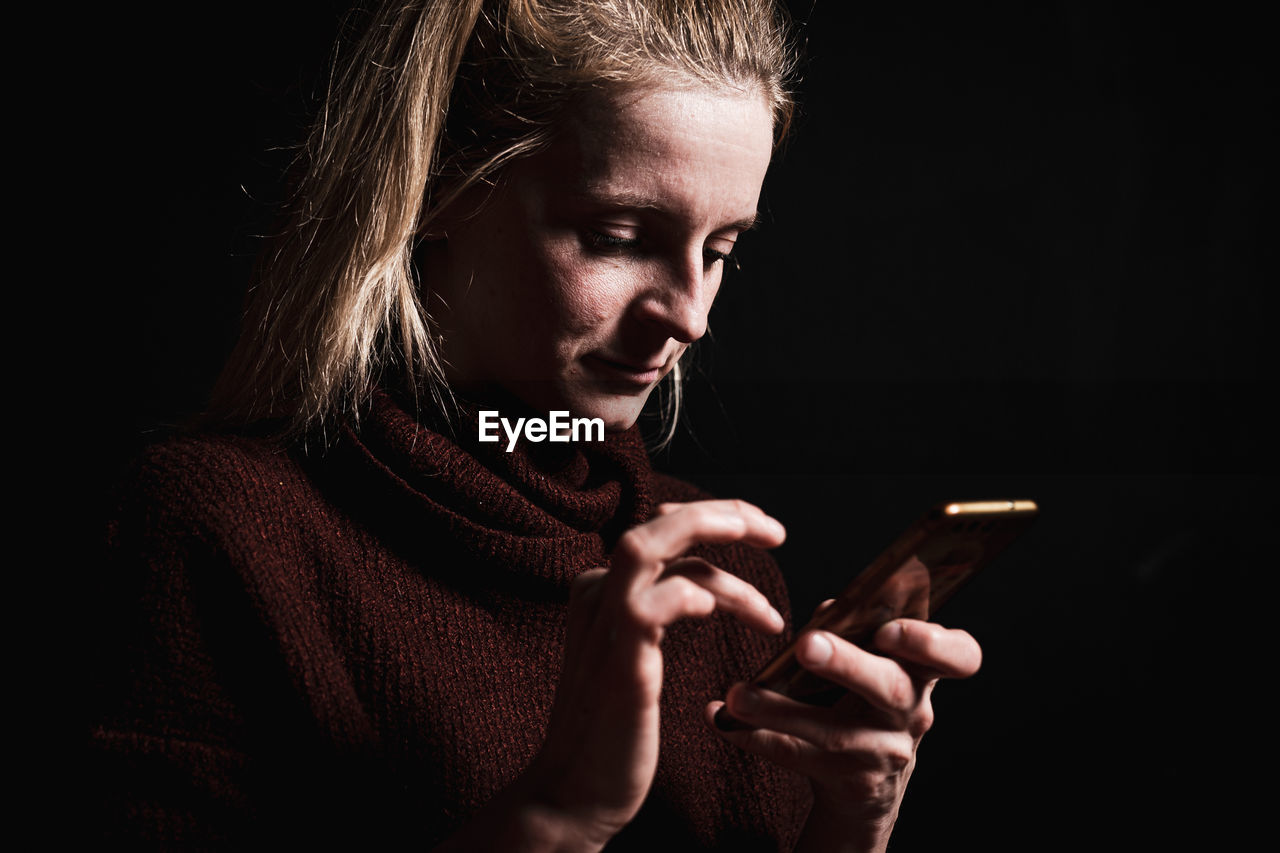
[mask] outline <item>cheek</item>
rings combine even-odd
[[[707,284],[704,289],[705,297],[703,305],[703,309],[704,317],[709,314],[711,308],[718,294],[724,275],[724,262],[721,262],[713,277],[709,278]]]
[[[569,336],[593,338],[609,334],[626,310],[632,289],[631,277],[623,264],[605,260],[586,258],[575,252],[562,251],[549,254],[544,270],[544,279],[549,299],[559,320],[558,325],[562,333]]]

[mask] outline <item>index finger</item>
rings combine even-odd
[[[738,499],[690,502],[629,530],[620,538],[612,554],[612,573],[617,583],[624,583],[629,590],[637,585],[652,583],[662,571],[666,562],[681,556],[692,546],[698,544],[720,544],[739,541],[758,547],[777,547],[785,538],[785,530],[780,523],[752,504]]]

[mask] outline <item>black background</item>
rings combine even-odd
[[[950,604],[942,621],[973,631],[986,649],[983,672],[937,691],[938,724],[924,742],[893,850],[1115,850],[1203,842],[1228,850],[1257,821],[1270,773],[1266,664],[1273,656],[1261,625],[1271,610],[1261,543],[1270,533],[1261,478],[1273,470],[1262,354],[1272,324],[1263,306],[1262,173],[1271,158],[1275,103],[1263,79],[1262,20],[1232,3],[1192,9],[1103,3],[826,3],[794,3],[806,54],[796,131],[765,182],[763,228],[742,240],[742,271],[726,282],[690,388],[689,427],[658,463],[721,494],[754,500],[788,524],[790,539],[778,552],[799,615],[835,591],[920,510],[939,500],[1030,496],[1044,508],[1033,531]],[[105,486],[142,442],[197,408],[234,338],[243,286],[287,163],[323,88],[325,64],[346,4],[327,2],[132,5],[101,21],[95,79],[83,111],[92,259],[84,271],[95,330],[87,369],[96,431],[86,465],[93,481]]]

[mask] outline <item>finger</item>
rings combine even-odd
[[[621,536],[611,557],[615,573],[613,581],[629,592],[636,586],[653,583],[667,562],[680,556],[696,543],[724,543],[740,541],[759,547],[772,547],[781,544],[786,535],[781,524],[753,505],[742,501],[699,501],[682,507],[629,530]]]
[[[785,624],[782,616],[762,593],[748,582],[699,558],[683,558],[672,563],[667,567],[664,577],[681,576],[686,577],[711,593],[714,597],[717,609],[730,613],[749,627],[768,633],[777,633],[783,630]]]
[[[655,512],[658,516],[671,514],[678,511],[689,504],[685,502],[665,502],[657,505]]]
[[[749,728],[766,728],[792,735],[825,748],[832,747],[828,735],[839,718],[831,708],[806,704],[774,692],[741,682],[733,685],[727,693],[725,703],[729,714]]]
[[[909,673],[896,660],[868,652],[831,633],[824,631],[809,631],[800,638],[796,646],[796,658],[804,668],[863,697],[869,704],[882,710],[899,714],[909,713],[920,701],[920,689]]]
[[[888,742],[875,733],[895,733],[913,744],[933,726],[934,713],[925,690],[920,700],[906,715],[894,715],[892,720],[877,716],[873,720],[861,712],[855,723],[847,708],[814,706],[754,685],[739,682],[730,689],[726,698],[730,715],[750,727],[770,729],[799,737],[830,751],[843,751],[884,746]],[[892,740],[894,744],[902,745],[900,740]]]
[[[658,639],[662,628],[681,618],[708,615],[716,609],[715,597],[707,590],[685,577],[675,575],[637,593],[631,610],[639,628],[657,633],[654,639]]]
[[[715,726],[715,715],[726,703],[711,702],[703,715],[721,737],[743,749],[811,778],[849,777],[861,773],[897,774],[908,766],[914,754],[914,741],[907,733],[866,728],[841,730],[835,734],[826,732],[817,740],[780,729],[762,726],[756,728],[725,731]]]
[[[772,731],[756,729],[741,729],[727,731],[717,726],[715,720],[717,714],[727,706],[725,702],[716,701],[709,704],[704,713],[709,725],[724,739],[745,750],[761,756],[785,768],[810,777],[817,775],[813,770],[822,760],[822,750],[813,744],[801,738]]]
[[[887,623],[878,630],[873,641],[876,648],[898,659],[917,665],[934,677],[963,678],[973,675],[980,668],[982,656],[981,647],[967,631],[946,628],[940,625],[912,619],[898,619]]]

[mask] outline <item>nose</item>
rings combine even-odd
[[[640,311],[643,319],[662,328],[664,336],[689,345],[702,337],[706,331],[709,311],[719,286],[722,265],[718,263],[709,267],[705,265],[701,250],[663,264],[661,271],[656,271],[650,286],[640,302]]]

